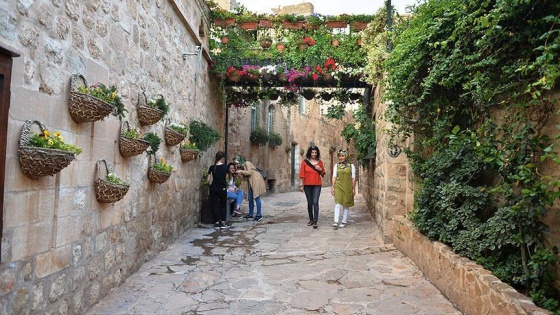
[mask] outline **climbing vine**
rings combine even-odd
[[[410,217],[424,234],[452,246],[455,251],[477,261],[503,280],[533,298],[536,304],[560,313],[558,292],[553,286],[557,255],[556,245],[545,242],[546,226],[541,220],[559,197],[557,180],[539,173],[539,163],[554,158],[559,140],[544,132],[558,100],[553,97],[558,90],[560,55],[560,3],[554,0],[511,0],[497,1],[475,0],[432,0],[418,6],[410,19],[398,25],[391,35],[394,49],[388,56],[383,68],[387,75],[385,96],[389,102],[388,119],[393,123],[392,136],[406,138],[414,133],[414,151],[407,152],[420,186],[415,195],[415,208]],[[373,68],[372,75],[378,76],[379,71]]]

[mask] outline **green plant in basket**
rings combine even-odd
[[[136,139],[140,137],[140,133],[138,129],[134,127],[131,127],[123,132],[123,136],[128,137],[126,138]]]
[[[282,138],[280,134],[273,132],[272,131],[269,135],[269,145],[276,146],[280,146],[282,143]]]
[[[255,144],[263,145],[267,143],[269,139],[269,135],[268,135],[267,131],[259,127],[257,127],[251,132],[250,137],[250,141]]]
[[[186,142],[181,145],[182,150],[183,149],[190,150],[199,151],[199,149],[196,143],[192,142],[188,140]]]
[[[159,145],[161,144],[162,140],[161,138],[154,133],[152,132],[148,133],[146,133],[143,138],[144,140],[148,142],[151,149],[151,154],[155,154],[159,149]]]
[[[179,123],[173,123],[169,125],[170,128],[177,132],[182,134],[186,134],[188,132],[188,128],[186,125]]]
[[[121,99],[118,95],[116,86],[113,85],[109,87],[101,83],[97,83],[89,87],[83,86],[78,86],[78,92],[84,94],[90,95],[99,99],[114,106],[115,108],[114,115],[121,119],[125,118],[125,112],[127,112]]]
[[[147,105],[154,108],[158,109],[162,111],[164,116],[169,112],[169,104],[167,103],[162,95],[158,95],[158,98],[154,100],[155,99],[152,99],[148,100]]]
[[[162,172],[169,173],[173,170],[173,166],[169,165],[166,160],[162,158],[158,158],[154,164],[151,166],[155,169]]]
[[[205,151],[209,147],[217,142],[221,138],[221,134],[217,131],[203,122],[195,120],[190,123],[189,127],[190,133],[189,141],[196,144],[200,150]]]
[[[51,136],[51,134],[48,130],[44,130],[41,134],[35,134],[30,138],[28,142],[29,146],[61,150],[70,152],[76,154],[80,154],[82,151],[82,149],[74,145],[65,143],[62,136],[61,136],[60,132],[54,132]]]
[[[121,179],[115,174],[113,173],[108,173],[105,180],[113,184],[129,186],[129,184]]]

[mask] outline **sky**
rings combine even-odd
[[[261,13],[274,13],[269,9],[281,6],[291,5],[309,2],[313,4],[315,12],[324,15],[355,14],[375,14],[379,8],[385,6],[385,0],[237,0],[238,3],[244,6],[251,11]],[[417,4],[419,0],[391,0],[391,5],[401,14],[406,13],[405,8],[412,5]]]

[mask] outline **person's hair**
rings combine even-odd
[[[320,160],[320,151],[318,147],[314,145],[313,145],[309,147],[306,154],[306,158],[309,159],[311,158],[311,154],[312,150],[316,150],[317,152],[317,157],[316,155],[317,160]]]
[[[236,171],[237,169],[235,163],[232,162],[227,165],[228,169],[226,176],[226,179],[229,180],[230,180],[233,175],[231,174],[230,169],[232,165]]]
[[[226,154],[222,151],[218,151],[215,156],[215,164],[217,164],[217,162],[223,158],[225,158]]]

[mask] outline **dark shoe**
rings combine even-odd
[[[222,223],[220,227],[220,229],[228,229],[230,226],[226,224],[224,224]]]
[[[221,224],[222,223],[215,223],[214,226],[216,228],[220,228]]]
[[[313,228],[316,229],[317,229],[318,225],[317,226],[317,222],[314,222],[313,224]]]
[[[254,221],[257,221],[258,222],[262,220],[262,216],[255,216]]]
[[[312,226],[314,223],[314,221],[309,221],[307,225],[308,226]]]
[[[253,216],[251,215],[247,215],[243,218],[247,220],[253,219]]]

